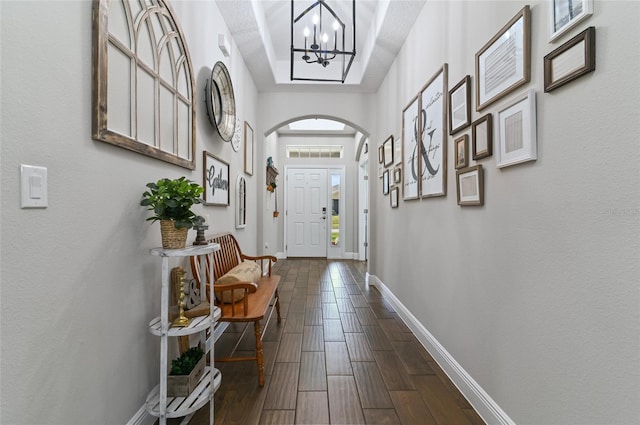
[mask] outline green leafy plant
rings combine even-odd
[[[200,347],[196,346],[197,347],[192,347],[183,353],[179,358],[172,360],[171,364],[171,368],[170,375],[189,375],[203,355],[204,355],[204,351]]]
[[[204,191],[202,187],[196,183],[189,181],[184,176],[177,179],[170,179],[166,178],[158,180],[156,183],[151,182],[146,185],[149,189],[142,194],[143,198],[140,203],[141,206],[146,206],[150,210],[154,211],[155,215],[147,219],[147,221],[170,220],[174,220],[176,228],[190,228],[202,221],[202,217],[198,216],[190,210],[194,204],[202,203],[200,196]]]

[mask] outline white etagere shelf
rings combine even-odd
[[[149,394],[146,401],[146,409],[150,414],[159,418],[160,425],[166,425],[167,418],[175,418],[184,417],[182,424],[186,424],[197,410],[210,402],[210,425],[214,423],[214,409],[213,396],[216,390],[220,387],[222,376],[219,370],[214,367],[214,327],[221,314],[220,309],[211,303],[210,314],[192,318],[188,326],[180,327],[173,327],[169,322],[169,296],[171,284],[171,275],[169,267],[169,259],[177,257],[205,256],[221,249],[217,243],[206,245],[190,246],[183,249],[171,249],[155,248],[149,251],[152,255],[161,257],[162,261],[161,311],[159,316],[150,321],[149,329],[152,334],[160,337],[160,382]],[[200,341],[209,357],[210,366],[206,366],[203,374],[194,390],[186,397],[167,397],[168,353],[168,338],[194,335],[200,334]],[[202,269],[200,275],[206,275],[207,261],[200,261]],[[206,300],[206,287],[201,284],[200,291],[202,300]],[[213,275],[213,262],[209,262],[209,275]]]

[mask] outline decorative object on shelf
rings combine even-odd
[[[267,159],[266,176],[267,191],[273,192],[277,186],[276,180],[279,173],[277,169],[273,164],[272,158],[270,157]]]
[[[196,183],[189,181],[184,176],[177,179],[162,178],[155,183],[151,182],[146,185],[149,189],[143,193],[140,205],[145,206],[150,210],[154,211],[154,215],[145,220],[150,221],[161,221],[161,227],[163,248],[174,249],[186,247],[187,230],[200,222],[201,217],[196,215],[190,208],[195,204],[203,203],[200,197],[204,189]]]
[[[479,111],[517,88],[530,81],[531,33],[530,28],[530,6],[526,5],[486,44],[475,54],[476,110]]]
[[[482,206],[484,202],[484,191],[483,170],[482,165],[477,165],[475,166],[459,170],[456,172],[457,182],[456,186],[457,190],[457,203],[461,206]]]
[[[409,200],[418,199],[419,193],[419,167],[418,144],[417,144],[420,121],[419,106],[419,97],[416,95],[403,110],[402,115],[402,158],[404,175],[403,176],[403,200]]]
[[[574,37],[567,42],[544,57],[544,91],[549,92],[571,81],[595,70],[596,64],[596,36],[595,27],[590,27]]]
[[[522,94],[512,104],[499,111],[497,120],[498,126],[498,134],[496,158],[496,164],[498,168],[505,167],[516,164],[537,159],[536,122],[536,102],[534,90],[530,90]]]
[[[291,0],[291,31],[290,80],[339,82],[344,83],[356,54],[356,0],[341,1],[327,0],[312,1],[308,0]]]
[[[492,114],[489,113],[475,120],[472,125],[472,157],[475,161],[492,155],[493,137],[493,125]]]
[[[185,275],[184,271],[180,269],[181,270],[177,271],[178,283],[175,287],[178,289],[177,294],[178,315],[172,322],[172,326],[179,327],[184,327],[189,325],[190,319],[184,315],[185,305]]]
[[[448,94],[449,114],[449,134],[452,135],[461,130],[467,127],[471,124],[471,79],[469,75],[466,75],[463,79],[450,90]]]
[[[230,203],[230,187],[229,183],[230,175],[230,168],[228,163],[204,150],[203,152],[203,162],[204,204],[209,205],[228,206]]]
[[[461,137],[455,140],[455,169],[467,168],[468,164],[468,135],[465,134]]]
[[[192,170],[196,168],[195,154],[196,144],[196,100],[193,70],[185,37],[168,0],[157,0],[133,3],[127,0],[94,0],[93,7],[92,139],[110,144]],[[168,78],[158,70],[157,58],[163,58],[163,70],[171,70],[181,78]],[[132,40],[147,40],[144,50]],[[163,125],[156,128],[154,124],[160,120]],[[162,87],[163,96],[159,96],[158,87]],[[174,99],[167,104],[162,102],[166,99]]]
[[[593,11],[593,0],[548,0],[548,14],[549,42],[555,41],[577,24],[592,15]]]
[[[199,217],[201,219],[197,220],[197,222],[193,227],[196,231],[197,233],[195,241],[194,240],[193,245],[205,245],[208,243],[205,238],[205,232],[209,227],[209,225],[205,224],[204,219],[203,217]]]
[[[231,144],[233,151],[238,152],[240,148],[242,135],[241,137],[241,134],[242,130],[240,122],[240,118],[236,117],[236,120],[234,133],[231,142]]]
[[[244,135],[244,143],[245,141],[244,150],[244,172],[248,175],[253,175],[254,141],[254,132],[252,127],[245,120],[244,125],[245,132]]]
[[[191,347],[178,358],[171,361],[171,371],[167,378],[167,395],[174,397],[186,397],[194,390],[204,371],[205,363],[204,351],[199,347]]]
[[[421,198],[429,197],[446,196],[447,160],[447,110],[446,101],[448,78],[448,66],[446,62],[431,78],[422,89],[420,95],[420,136],[419,151],[420,163],[419,168],[421,177],[420,188]]]
[[[208,117],[211,123],[217,130],[223,141],[230,142],[235,132],[236,120],[236,107],[233,87],[229,73],[224,63],[219,61],[214,66],[210,77],[207,81],[205,89],[205,97]]]

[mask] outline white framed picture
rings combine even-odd
[[[555,41],[572,28],[579,23],[583,21],[593,14],[593,0],[548,0],[548,16],[549,42]]]
[[[465,168],[457,171],[456,174],[457,203],[461,206],[482,206],[484,203],[484,187],[483,170],[482,165],[476,165],[476,166]]]
[[[537,159],[536,105],[535,90],[530,90],[516,98],[515,102],[505,108],[497,113],[496,118],[498,131],[496,155],[496,164],[498,168],[501,168]]]

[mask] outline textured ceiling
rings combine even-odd
[[[290,81],[291,11],[291,0],[216,0],[219,9],[257,86],[259,91],[287,91],[291,90],[373,92],[377,90],[422,8],[426,0],[356,0],[356,58],[345,83],[321,83]],[[350,10],[351,2],[346,0],[325,0],[333,2],[336,13],[340,8]],[[295,12],[312,4],[313,0],[295,0]],[[346,14],[346,20],[351,20],[350,14]],[[321,72],[321,65],[316,66]]]

